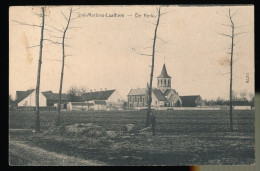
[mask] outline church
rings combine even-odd
[[[176,90],[171,88],[171,78],[168,74],[164,63],[161,73],[157,78],[157,88],[152,88],[152,101],[151,106],[156,107],[178,107],[182,106],[182,101]],[[128,106],[131,107],[136,107],[147,106],[148,96],[148,84],[146,88],[131,89],[128,95]]]

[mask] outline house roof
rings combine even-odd
[[[104,91],[88,92],[83,94],[82,97],[84,101],[97,100],[106,100],[113,94],[115,90],[106,90]]]
[[[159,101],[167,101],[167,100],[163,94],[159,89],[153,89],[153,93],[156,97],[158,100]]]
[[[181,100],[183,105],[193,105],[197,98],[201,96],[199,95],[195,95],[191,96],[180,96]]]
[[[164,63],[161,73],[157,78],[171,78],[167,73],[167,72],[165,64]]]
[[[106,101],[102,101],[104,100],[100,101],[96,100],[93,102],[96,104],[102,105],[106,105],[107,104]]]
[[[55,101],[59,100],[59,93],[52,93],[52,91],[45,91],[47,92],[42,92],[42,93],[46,98],[48,100],[55,100]],[[68,96],[65,94],[61,94],[61,100],[68,100]]]
[[[54,93],[50,90],[42,92],[43,93]]]
[[[36,90],[34,89],[30,89],[26,91],[18,91],[16,92],[17,96],[17,100],[16,98],[15,103],[19,103],[20,102],[27,97],[33,92]]]
[[[23,93],[27,92],[25,91],[16,91],[16,99],[20,99],[22,97]]]

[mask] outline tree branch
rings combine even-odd
[[[61,38],[62,39],[64,37],[55,36],[51,35],[51,37],[57,38]],[[66,39],[70,39],[72,38],[66,37],[64,38]]]
[[[160,14],[160,16],[173,12],[177,11],[175,10],[173,11],[165,12]]]
[[[169,43],[168,42],[157,36],[157,38],[165,43]]]
[[[71,21],[81,17],[78,16],[70,19]]]
[[[236,36],[241,34],[248,33],[246,32],[242,32],[234,34]]]
[[[61,30],[56,28],[57,27],[52,26],[54,29],[62,33],[65,32]]]
[[[44,30],[51,32],[53,32],[45,27]]]
[[[217,33],[217,34],[228,37],[232,38],[232,36],[222,33]]]
[[[36,13],[32,11],[31,11],[33,14],[41,17],[44,15]],[[44,16],[46,16],[45,14]]]
[[[54,44],[61,44],[63,43],[53,41],[49,39],[42,39],[48,41],[49,41]]]
[[[153,46],[148,46],[150,47],[144,47],[143,49],[153,48]]]
[[[224,26],[233,27],[231,25],[223,24],[219,24]]]
[[[61,12],[62,14],[67,21],[68,21],[68,19],[62,11]]]
[[[73,12],[80,9],[81,8],[75,8],[77,9],[72,9],[72,13]]]
[[[68,29],[80,28],[82,27],[68,27]]]
[[[149,21],[143,21],[150,24],[156,25],[156,24]]]
[[[134,50],[136,54],[144,56],[152,56],[152,55],[140,53],[135,51],[137,50],[134,48],[132,48],[133,52]]]
[[[35,45],[33,46],[27,48],[32,48],[40,46],[41,45]]]
[[[11,21],[21,24],[22,25],[24,25],[36,27],[41,27],[41,25],[37,25],[25,23],[14,20]]]

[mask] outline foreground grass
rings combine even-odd
[[[229,115],[228,111],[154,111],[157,119],[157,134],[154,138],[151,133],[145,134],[139,134],[137,133],[124,135],[117,137],[69,137],[58,135],[50,135],[34,134],[10,133],[10,139],[17,140],[23,140],[32,145],[63,154],[88,159],[93,159],[114,165],[185,165],[222,164],[253,164],[255,160],[254,151],[254,116],[253,111],[234,111],[234,132],[229,132]],[[62,117],[62,125],[66,126],[78,123],[92,123],[102,126],[105,130],[122,131],[124,124],[134,124],[136,129],[142,129],[145,121],[145,111],[116,111],[102,112],[98,111],[88,112],[71,112],[63,112]],[[33,129],[34,112],[22,112],[14,111],[9,114],[10,122],[10,129]],[[58,113],[45,111],[47,112],[41,112],[41,126],[43,131],[47,129]]]

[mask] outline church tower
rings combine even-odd
[[[164,92],[168,89],[171,89],[171,78],[167,73],[166,67],[165,64],[164,64],[160,75],[157,78],[157,88],[161,90],[163,94],[164,93],[166,93]]]

